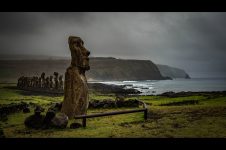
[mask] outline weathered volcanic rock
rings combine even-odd
[[[24,123],[26,127],[30,128],[39,129],[43,127],[43,121],[45,117],[44,115],[38,114],[40,115],[36,114],[34,114],[26,118]]]
[[[99,83],[88,83],[88,85],[89,89],[97,92],[106,93],[124,94],[140,94],[141,92],[135,89],[124,89],[125,86],[117,85],[113,85],[113,84],[111,85]]]
[[[48,128],[51,127],[51,122],[54,117],[55,117],[56,113],[54,110],[51,109],[50,108],[46,114],[45,119],[44,117],[43,124],[44,128]]]
[[[69,120],[68,116],[63,113],[58,113],[51,121],[51,126],[58,128],[66,128],[68,123],[68,118]]]
[[[14,103],[3,105],[0,106],[0,116],[2,116],[17,112],[21,111],[29,106],[27,105],[29,104],[22,102],[20,103]]]
[[[97,100],[93,100],[89,102],[89,108],[114,108],[119,107],[117,108],[122,107],[139,107],[139,102],[140,101],[131,99],[127,100],[121,99],[113,100],[109,100],[105,99],[107,100],[101,100],[103,101]]]
[[[23,113],[30,113],[30,109],[27,107],[23,109]]]
[[[72,123],[70,126],[71,129],[74,129],[82,127],[83,126],[79,123]]]

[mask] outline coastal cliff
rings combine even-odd
[[[152,61],[148,60],[130,60],[111,58],[91,58],[90,61],[91,70],[87,72],[87,75],[88,79],[93,80],[91,79],[98,80],[161,80],[166,79],[166,78],[162,76],[159,70],[155,64]]]
[[[88,81],[101,80],[107,80],[111,81],[116,80],[161,80],[177,77],[187,78],[190,76],[185,74],[187,73],[182,73],[173,71],[169,69],[163,69],[149,60],[134,60],[118,59],[110,57],[93,57],[95,58],[90,58],[90,62],[91,70],[86,73]],[[22,59],[18,60],[0,60],[0,82],[17,82],[17,79],[21,76],[39,76],[43,71],[48,76],[53,74],[53,72],[57,72],[63,76],[67,67],[70,63],[69,59],[63,59],[32,59],[26,60]]]
[[[157,64],[157,66],[159,70],[160,71],[162,76],[166,77],[175,78],[181,78],[190,79],[190,77],[184,70],[177,68],[166,65],[163,65]]]

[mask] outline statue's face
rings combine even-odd
[[[72,48],[77,51],[76,52],[77,57],[76,55],[78,62],[78,64],[77,64],[80,68],[84,70],[88,70],[90,69],[89,62],[89,57],[90,53],[84,46],[84,45],[83,41],[79,38],[80,39],[73,39],[71,44],[71,48]]]
[[[81,53],[81,59],[82,57],[81,61],[81,65],[82,69],[87,70],[91,69],[90,68],[89,63],[89,58],[90,52],[84,47],[83,42],[80,42],[79,45],[81,51],[80,55]]]

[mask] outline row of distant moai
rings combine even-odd
[[[61,74],[58,78],[59,73],[58,72],[54,72],[54,79],[53,76],[49,76],[45,77],[45,73],[43,72],[40,77],[35,76],[31,77],[25,77],[23,76],[18,79],[17,87],[20,89],[28,90],[41,91],[63,91],[63,77]]]

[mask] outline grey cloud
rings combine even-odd
[[[226,62],[225,50],[226,46],[224,39],[226,39],[226,13],[215,13],[185,12],[181,13],[171,12],[167,13],[161,12],[152,12],[148,13],[140,12],[128,12],[124,13],[120,12],[74,12],[48,13],[42,12],[40,13],[0,13],[1,24],[0,25],[0,41],[1,49],[0,53],[17,54],[17,53],[24,54],[50,55],[61,56],[70,56],[68,48],[67,39],[69,35],[77,35],[84,39],[85,45],[91,52],[91,56],[108,56],[120,58],[135,59],[150,59],[156,63],[162,64],[166,64],[185,69],[192,76],[210,75],[208,76],[226,76],[226,71],[224,66]]]
[[[26,34],[37,34],[40,30],[41,32],[41,28],[38,28],[43,24],[40,19],[38,14],[36,13],[29,13],[19,12],[15,13],[11,12],[2,12],[1,14],[0,12],[0,17],[1,21],[0,26],[0,30],[1,34],[9,35]]]

